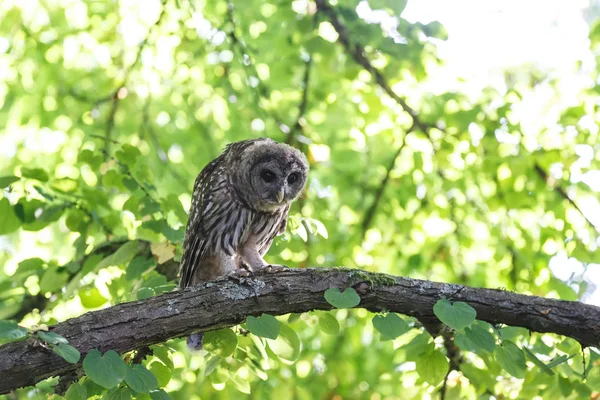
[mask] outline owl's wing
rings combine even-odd
[[[189,216],[182,249],[183,253],[180,268],[180,279],[179,286],[183,288],[188,286],[193,282],[193,278],[198,268],[202,263],[208,253],[209,241],[204,227],[207,225],[210,215],[214,216],[220,203],[213,198],[215,186],[218,186],[218,182],[222,177],[219,166],[221,160],[221,156],[207,165],[198,176],[195,182]]]

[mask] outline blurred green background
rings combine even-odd
[[[195,176],[230,142],[263,135],[292,144],[306,153],[312,168],[306,192],[292,207],[288,232],[276,240],[266,259],[295,267],[343,266],[398,275],[600,304],[599,283],[600,171],[598,49],[600,35],[598,3],[548,1],[508,2],[385,0],[319,2],[307,1],[95,0],[3,0],[0,4],[0,222],[0,318],[31,328],[54,324],[91,310],[172,290]],[[442,342],[432,339],[415,320],[405,318],[412,330],[394,340],[382,340],[365,310],[340,310],[280,318],[288,341],[238,335],[234,353],[189,355],[181,338],[156,347],[144,363],[172,399],[252,398],[351,399],[462,398],[590,398],[600,389],[596,349],[582,350],[573,340],[506,327],[489,328],[497,340],[510,340],[546,361],[565,355],[573,357],[557,366],[554,375],[543,374],[529,356],[521,380],[499,366],[493,353],[466,347],[458,368],[445,379],[448,362]],[[56,378],[10,394],[9,399],[44,398],[51,395]],[[109,393],[83,377],[84,397],[129,395],[128,389]]]

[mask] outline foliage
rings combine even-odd
[[[528,69],[506,76],[506,89],[487,87],[475,96],[459,81],[457,90],[439,93],[427,91],[432,74],[442,68],[435,45],[448,36],[441,23],[412,23],[401,17],[407,1],[369,0],[370,6],[398,17],[397,33],[390,37],[380,26],[357,17],[357,1],[341,0],[331,9],[347,29],[341,33],[314,2],[165,0],[133,1],[56,0],[19,2],[8,0],[0,6],[0,189],[0,343],[34,337],[72,363],[79,361],[79,352],[47,328],[90,310],[173,290],[194,177],[229,142],[263,135],[295,145],[307,154],[312,169],[306,194],[293,205],[287,233],[276,240],[266,259],[295,267],[341,265],[407,276],[577,300],[588,290],[580,276],[562,282],[548,268],[552,258],[561,254],[584,266],[599,262],[598,233],[584,210],[598,206],[597,194],[580,177],[600,168],[596,70],[574,105],[562,101],[559,83]],[[335,310],[285,318],[266,315],[251,317],[239,327],[206,334],[206,350],[191,354],[181,339],[154,346],[148,356],[133,363],[136,354],[90,351],[83,360],[84,376],[66,390],[65,398],[156,399],[238,398],[241,392],[259,398],[399,398],[422,398],[443,390],[449,398],[509,397],[584,398],[600,390],[597,349],[582,350],[573,340],[477,321],[470,305],[443,298],[434,309],[463,356],[455,360],[441,339],[433,340],[418,321],[391,313],[371,314],[361,309],[349,310],[361,300],[352,288],[331,288],[324,296]],[[519,111],[528,95],[542,89],[553,96],[552,112],[534,117],[545,125],[525,124]],[[16,392],[17,399],[52,393],[56,378]],[[412,107],[420,126],[385,89],[385,84]],[[592,52],[597,52],[598,25],[590,33]],[[362,47],[354,53],[336,41]],[[357,61],[358,54],[370,63],[369,71]],[[378,69],[383,81],[368,73]]]

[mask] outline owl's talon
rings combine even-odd
[[[239,284],[244,279],[242,278],[246,278],[251,275],[251,272],[245,269],[241,268],[237,268],[228,274],[228,278],[231,279],[236,280]]]
[[[280,272],[288,269],[290,268],[284,265],[274,264],[268,264],[261,267],[257,271],[264,271],[270,273]]]

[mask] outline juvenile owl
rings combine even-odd
[[[305,185],[309,168],[305,156],[293,147],[264,138],[241,141],[229,144],[221,154],[201,171],[195,182],[189,217],[184,238],[179,287],[183,288],[230,274],[248,275],[248,271],[257,271],[265,268],[276,269],[281,266],[268,264],[263,258],[276,236],[284,233],[291,202],[297,198]],[[187,338],[188,347],[193,348],[202,348],[202,334],[194,334]]]

